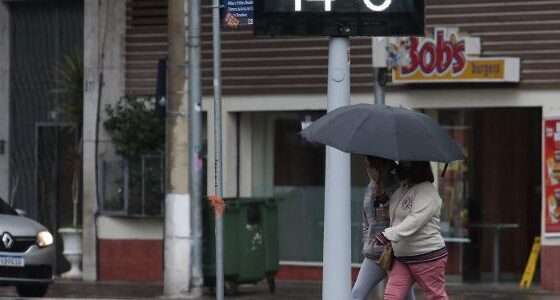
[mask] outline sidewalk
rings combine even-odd
[[[96,299],[163,299],[163,286],[159,284],[108,283],[104,282],[88,282],[59,280],[51,286],[46,298]],[[502,284],[498,285],[486,284],[467,284],[451,283],[447,285],[447,290],[451,299],[461,300],[488,299],[527,300],[547,300],[560,299],[560,293],[553,293],[545,292],[535,288],[522,290],[513,284]],[[321,299],[321,284],[314,282],[301,282],[279,281],[274,296],[269,293],[267,285],[263,282],[257,285],[246,285],[240,286],[240,293],[230,299],[250,300],[265,299]],[[16,297],[15,289],[11,287],[0,287],[0,297]],[[207,300],[214,299],[213,295],[207,295],[199,299]],[[423,299],[420,292],[417,288],[416,293],[419,300]]]

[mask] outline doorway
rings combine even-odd
[[[468,157],[460,176],[451,179],[447,178],[440,181],[440,193],[442,185],[453,187],[452,191],[456,191],[458,186],[461,193],[441,193],[444,200],[444,212],[449,210],[450,205],[457,208],[451,210],[450,217],[442,216],[442,224],[461,225],[453,232],[455,238],[465,238],[458,248],[455,244],[448,246],[453,249],[457,248],[461,253],[454,271],[459,271],[464,281],[474,281],[491,282],[496,280],[496,273],[500,282],[517,281],[521,278],[534,238],[540,234],[541,214],[541,177],[540,173],[542,112],[540,108],[485,108],[483,109],[466,109],[438,110],[438,118],[441,125],[455,129],[450,131],[463,147]],[[494,254],[495,245],[499,245],[497,255],[497,261]],[[496,226],[500,226],[499,235],[495,235]]]
[[[35,179],[36,211],[38,215],[34,218],[47,227],[55,238],[55,247],[57,254],[57,264],[54,274],[62,273],[70,268],[62,254],[62,240],[57,231],[59,228],[72,226],[74,219],[81,220],[81,198],[80,191],[74,188],[76,180],[80,180],[81,176],[78,171],[80,164],[78,149],[79,141],[75,124],[67,123],[38,123],[36,127],[35,144]],[[79,201],[74,208],[74,199]]]

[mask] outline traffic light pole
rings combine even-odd
[[[351,222],[350,179],[350,154],[342,152],[327,145],[326,154],[325,195],[323,265],[323,276],[322,299],[329,300],[349,299],[351,295]],[[328,103],[327,107],[329,111],[339,107],[348,105],[350,101],[350,70],[349,37],[330,37],[329,43],[328,85],[327,96]]]

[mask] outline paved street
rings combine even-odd
[[[52,286],[44,300],[53,299],[151,299],[158,298],[162,299],[162,286],[158,284],[131,284],[109,283],[91,283],[60,281]],[[492,285],[480,285],[448,284],[448,291],[451,299],[463,300],[496,299],[519,300],[553,300],[560,299],[560,294],[547,293],[536,289],[520,290],[513,284],[508,284],[496,286]],[[230,298],[239,300],[276,299],[321,299],[321,283],[283,282],[277,282],[277,292],[273,295],[269,294],[266,284],[241,286],[239,295]],[[24,299],[17,296],[13,287],[0,287],[0,299]],[[201,299],[208,300],[214,299],[210,294]],[[417,292],[419,300],[424,299]]]

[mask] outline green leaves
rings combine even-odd
[[[140,159],[142,155],[155,154],[163,153],[165,146],[165,122],[156,117],[154,110],[152,101],[150,99],[135,97],[123,97],[113,106],[107,105],[105,109],[108,117],[104,124],[105,129],[111,134],[113,141],[116,146],[117,154],[121,155],[129,160],[135,160]]]
[[[54,93],[63,96],[65,101],[57,107],[57,112],[70,121],[75,122],[81,129],[83,117],[83,94],[84,78],[83,49],[76,49],[71,51],[65,56],[61,62],[57,64],[54,75],[56,88],[51,91]]]

